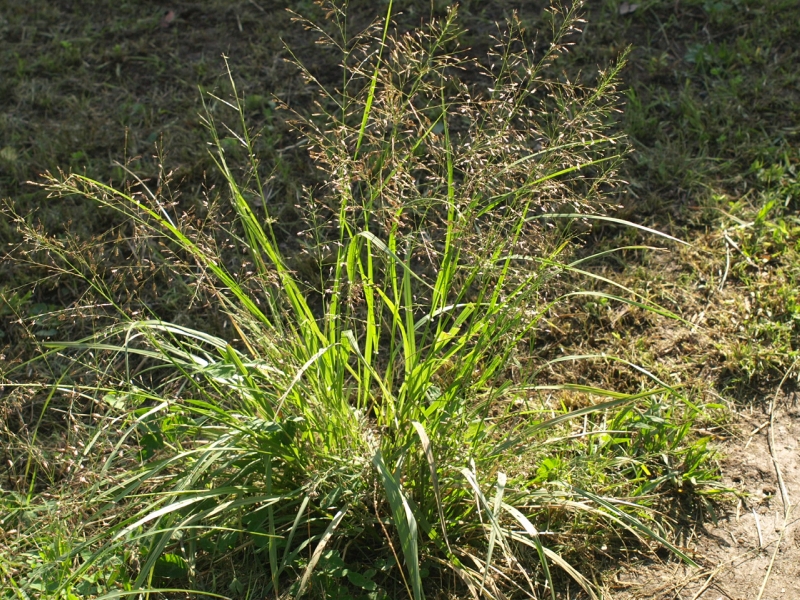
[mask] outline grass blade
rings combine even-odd
[[[680,239],[654,229],[625,220],[613,217],[602,215],[585,214],[575,213],[546,213],[527,218],[531,220],[554,218],[579,219],[585,219],[596,220],[618,224],[637,229],[676,242],[680,244],[689,246],[690,244]]]
[[[502,508],[506,510],[523,528],[529,536],[539,556],[541,566],[542,566],[551,594],[552,600],[555,600],[555,589],[553,583],[552,576],[550,572],[544,547],[541,543],[540,537],[537,528],[516,508],[507,504],[503,504]]]
[[[383,33],[378,54],[378,58],[370,84],[369,92],[366,101],[354,154],[357,156],[365,133],[370,114],[374,99],[378,76],[381,66],[382,53],[386,45],[387,34],[391,18],[393,4],[393,0],[389,0],[386,17],[385,18]]]
[[[315,549],[300,581],[295,598],[300,598],[303,594],[313,571],[320,559],[325,548],[347,512],[349,505],[345,505],[345,507],[340,510],[335,514],[333,519],[326,529]]]
[[[578,488],[573,488],[576,493],[596,503],[604,508],[631,527],[640,531],[652,539],[657,541],[683,560],[687,564],[693,567],[699,566],[686,554],[667,540],[660,534],[645,525],[638,519],[619,509],[607,500],[589,492]]]
[[[480,588],[481,593],[485,592],[485,585],[491,563],[491,559],[494,547],[498,540],[506,551],[504,534],[499,524],[498,518],[506,481],[506,477],[504,473],[498,473],[497,493],[495,497],[494,506],[490,506],[480,487],[474,472],[466,468],[462,468],[461,472],[467,480],[472,488],[479,505],[479,510],[481,506],[489,518],[490,525],[489,540],[486,562]]]
[[[486,567],[481,585],[481,591],[484,591],[486,579],[488,575],[494,548],[498,535],[502,536],[502,532],[499,527],[499,516],[507,478],[504,472],[498,472],[497,477],[497,487],[492,509],[492,525],[487,552],[486,563]]]
[[[447,534],[447,528],[439,484],[436,464],[430,440],[422,424],[413,420],[412,425],[415,429],[420,439],[429,467],[431,475],[431,480],[436,500],[438,514],[442,530],[442,534],[449,553],[452,554],[452,549],[449,542]]]
[[[424,600],[419,564],[418,547],[418,536],[417,523],[410,506],[399,483],[387,468],[379,451],[374,456],[372,461],[380,473],[390,506],[392,510],[394,523],[399,535],[408,573],[411,580],[414,600]]]

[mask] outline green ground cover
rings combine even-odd
[[[730,495],[716,483],[715,440],[725,436],[729,412],[793,368],[798,352],[798,138],[800,134],[799,9],[795,2],[709,1],[597,2],[574,14],[529,3],[463,3],[456,18],[445,3],[352,4],[344,11],[309,3],[214,2],[158,7],[142,2],[32,2],[5,8],[0,16],[0,193],[6,206],[0,226],[4,255],[0,268],[0,454],[0,576],[4,598],[121,597],[187,597],[187,590],[235,598],[299,595],[352,598],[602,595],[608,565],[658,552],[692,563],[681,548],[697,524],[715,516]]]

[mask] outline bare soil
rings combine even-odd
[[[800,500],[800,393],[779,394],[770,420],[771,397],[766,399],[761,408],[748,408],[737,413],[736,433],[723,443],[721,450],[725,457],[722,462],[723,482],[739,492],[739,502],[717,518],[716,523],[708,523],[692,531],[686,544],[700,568],[693,568],[674,562],[622,565],[611,581],[612,597],[618,600],[787,600],[800,598],[800,511],[796,508]]]

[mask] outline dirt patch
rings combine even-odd
[[[769,417],[769,403],[761,409],[747,409],[738,413],[737,434],[725,441],[721,450],[726,457],[722,462],[723,482],[741,493],[740,501],[719,518],[715,524],[709,523],[693,532],[687,545],[700,569],[674,563],[627,565],[615,575],[613,597],[619,600],[748,600],[757,599],[770,600],[800,598],[800,512],[796,507],[800,499],[800,393],[781,396],[775,404],[773,423]],[[770,448],[770,434],[774,442]]]

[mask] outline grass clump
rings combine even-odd
[[[171,265],[185,289],[212,299],[230,319],[230,338],[121,309],[119,322],[80,342],[50,342],[48,358],[71,357],[82,379],[65,377],[54,387],[92,398],[117,429],[94,478],[81,493],[92,525],[8,576],[19,596],[38,588],[54,596],[171,592],[180,587],[241,597],[315,594],[326,597],[423,597],[441,588],[497,597],[511,593],[554,597],[559,572],[573,578],[591,598],[599,589],[564,557],[582,545],[571,535],[579,522],[586,553],[610,523],[613,531],[656,541],[692,563],[668,541],[648,508],[656,491],[704,485],[710,456],[702,443],[686,450],[687,424],[669,424],[676,407],[691,402],[647,371],[653,387],[624,393],[586,385],[547,382],[543,366],[526,359],[552,306],[581,296],[674,317],[623,287],[619,295],[568,288],[567,276],[591,277],[569,253],[574,235],[605,215],[623,143],[607,133],[619,63],[588,88],[548,77],[577,18],[573,11],[551,13],[552,41],[544,50],[525,47],[518,23],[512,21],[484,67],[460,50],[456,12],[413,33],[391,35],[391,2],[386,19],[352,39],[346,37],[346,12],[330,7],[341,37],[316,31],[343,56],[341,86],[334,90],[318,83],[317,113],[297,119],[325,185],[309,190],[301,209],[308,227],[296,243],[275,234],[266,169],[260,164],[236,89],[227,104],[241,120],[223,131],[207,113],[215,160],[238,220],[229,230],[208,232],[157,193],[118,190],[78,173],[49,180],[55,197],[83,196],[122,213],[158,249],[157,260]],[[79,271],[109,305],[118,303],[100,273],[86,272],[58,242],[29,230],[44,250]],[[567,394],[578,394],[584,404],[563,404]],[[315,73],[301,67],[303,75],[316,84]],[[569,356],[555,361],[605,358]],[[235,258],[222,244],[241,249]]]

